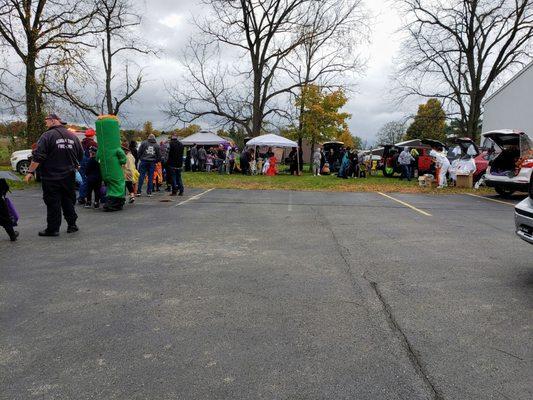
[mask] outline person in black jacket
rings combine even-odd
[[[298,163],[297,152],[297,148],[293,147],[290,152],[288,156],[290,167],[290,174],[293,175],[298,175]]]
[[[250,157],[251,159],[250,149],[246,150],[245,148],[241,153],[240,158],[240,163],[241,173],[244,175],[249,175],[250,171]]]
[[[169,170],[172,178],[172,189],[171,196],[176,196],[177,193],[181,197],[184,191],[184,187],[181,174],[183,165],[183,156],[184,148],[183,144],[179,141],[176,135],[173,135],[171,139],[169,144],[167,164]]]
[[[147,189],[148,198],[152,196],[154,174],[157,163],[161,161],[161,155],[160,146],[158,145],[154,134],[150,134],[147,140],[142,142],[138,152],[138,156],[140,161],[139,166],[139,171],[140,175],[138,183],[138,196],[141,196],[143,184],[146,176],[148,176]]]
[[[61,223],[61,210],[68,224],[67,233],[78,232],[77,215],[75,211],[76,194],[75,187],[75,173],[78,168],[83,157],[83,150],[79,139],[65,127],[58,115],[50,114],[44,119],[48,129],[38,140],[37,147],[32,154],[32,161],[24,181],[29,182],[33,177],[35,170],[40,166],[43,194],[43,199],[47,207],[47,228],[39,233],[39,236],[58,236]]]
[[[94,192],[94,207],[95,209],[99,208],[100,202],[100,192],[102,184],[102,177],[99,164],[96,158],[97,147],[90,147],[89,152],[90,157],[86,167],[86,175],[88,188],[87,192],[87,196],[85,205],[86,209],[91,207],[92,195]]]

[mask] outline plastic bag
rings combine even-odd
[[[18,225],[19,215],[13,203],[10,199],[6,197],[5,200],[10,218],[13,226],[17,226]]]
[[[84,182],[83,181],[82,177],[79,171],[77,170],[76,169],[75,176],[75,180],[78,185],[80,185]]]

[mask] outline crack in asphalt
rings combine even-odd
[[[391,329],[396,335],[402,343],[413,366],[417,373],[430,389],[435,400],[444,400],[444,398],[430,379],[425,367],[420,357],[409,341],[395,317],[390,306],[386,300],[377,283],[372,281],[367,280],[374,290],[383,307],[385,315]]]
[[[371,292],[378,298],[384,316],[391,330],[400,342],[407,355],[407,356],[417,375],[421,378],[425,385],[427,390],[431,395],[434,400],[444,400],[443,396],[436,387],[429,377],[429,375],[420,356],[413,347],[393,313],[392,309],[383,294],[379,288],[377,283],[368,279],[364,273],[361,276],[366,283],[370,286]],[[360,284],[352,271],[352,266],[349,259],[350,252],[348,248],[341,244],[330,223],[320,211],[314,207],[311,208],[314,214],[315,220],[319,225],[326,228],[330,233],[334,243],[345,266],[344,271],[348,276],[351,282],[352,287],[362,289]]]

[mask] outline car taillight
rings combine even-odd
[[[527,159],[523,161],[521,165],[521,168],[533,168],[533,159]]]

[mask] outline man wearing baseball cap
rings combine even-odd
[[[77,223],[77,215],[75,211],[76,194],[75,189],[75,172],[79,167],[83,156],[83,152],[81,144],[77,137],[66,128],[65,124],[57,114],[50,114],[44,119],[48,130],[42,134],[33,153],[32,161],[25,179],[26,183],[31,180],[36,169],[40,167],[43,195],[43,199],[47,207],[47,228],[39,233],[39,236],[58,236],[61,223],[61,210],[68,224],[67,233],[72,233],[78,231]]]

